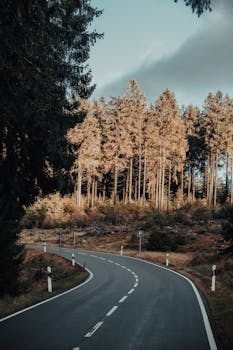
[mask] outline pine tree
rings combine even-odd
[[[1,69],[0,73],[1,87],[1,105],[0,158],[0,252],[2,262],[0,277],[0,294],[15,292],[18,272],[19,256],[20,248],[16,244],[19,221],[23,213],[23,207],[31,203],[38,192],[46,193],[61,184],[62,172],[68,165],[66,140],[64,136],[68,128],[74,126],[75,119],[71,114],[72,105],[69,98],[75,94],[79,97],[89,97],[94,87],[90,86],[91,74],[89,70],[84,67],[89,55],[90,45],[94,44],[99,35],[94,32],[90,32],[88,26],[100,12],[92,8],[88,0],[78,1],[66,0],[62,1],[50,0],[19,1],[2,0],[0,17],[1,25],[0,37],[1,43]]]

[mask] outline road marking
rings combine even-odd
[[[130,268],[129,270],[128,268],[127,271],[131,272]]]
[[[127,298],[129,296],[125,296],[119,300],[119,304],[120,303],[124,302]]]
[[[80,347],[76,347],[71,350],[80,350]]]
[[[128,293],[128,294],[132,294],[134,292],[134,288],[132,288]]]
[[[122,265],[120,266],[124,269],[126,269],[126,267]]]
[[[97,258],[99,258],[95,255],[90,255],[90,257]]]
[[[113,263],[114,263],[112,260],[108,260],[108,262]]]
[[[135,289],[138,285],[138,283],[135,283],[134,286]]]
[[[120,264],[119,263],[115,263],[115,265],[120,266]]]
[[[41,305],[51,301],[69,293],[83,286],[89,282],[93,277],[94,276],[92,272],[87,268],[85,266],[85,269],[89,274],[90,275],[88,279],[79,285],[66,291],[55,296],[45,300],[36,304],[19,311],[15,313],[0,319],[0,323],[5,321],[20,314],[35,308],[40,306]],[[78,265],[82,266],[83,265],[78,264]]]
[[[106,259],[102,257],[98,258],[104,261],[106,261]]]
[[[137,284],[139,281],[139,279],[137,278],[135,280]]]
[[[102,325],[102,324],[105,322],[101,321],[99,322],[93,327],[91,331],[87,333],[84,337],[90,338]]]
[[[114,306],[106,315],[106,316],[110,316],[115,312],[118,307],[119,306]]]

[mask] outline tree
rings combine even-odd
[[[0,77],[1,82],[0,109],[1,121],[0,128],[0,252],[2,263],[0,274],[0,294],[15,292],[18,270],[20,248],[16,245],[19,222],[22,215],[24,206],[29,204],[39,192],[46,193],[59,185],[64,171],[68,164],[67,153],[67,144],[64,136],[68,128],[74,125],[76,118],[70,113],[73,107],[70,97],[75,95],[79,97],[89,97],[94,87],[90,86],[91,78],[90,70],[84,67],[89,55],[90,46],[101,36],[94,32],[89,32],[89,24],[102,13],[91,7],[89,0],[78,1],[68,0],[59,1],[53,0],[29,0],[23,1],[3,0],[0,16],[1,26],[0,36],[1,44],[1,51],[0,60],[1,64]]]
[[[199,17],[205,10],[207,10],[211,11],[211,0],[184,0],[186,6],[191,6],[193,12],[196,12]],[[178,0],[175,0],[173,1],[178,2]]]

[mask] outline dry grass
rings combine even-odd
[[[24,261],[22,265],[20,278],[18,295],[14,297],[10,296],[6,296],[0,299],[0,318],[10,314],[43,300],[60,293],[81,283],[87,278],[88,273],[82,269],[79,265],[72,267],[71,262],[55,255],[29,249],[26,252]],[[46,272],[47,266],[52,266],[53,284],[53,293],[48,293],[47,288],[47,277]]]

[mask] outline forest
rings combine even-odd
[[[174,94],[167,89],[160,95],[155,104],[148,107],[147,101],[145,96],[136,82],[131,80],[123,97],[112,97],[107,103],[104,98],[90,102],[82,100],[77,111],[84,113],[85,119],[67,132],[67,138],[71,151],[75,157],[70,173],[74,187],[78,208],[85,205],[93,207],[96,203],[108,200],[115,204],[119,202],[128,203],[135,202],[142,206],[149,201],[160,211],[181,207],[186,203],[192,203],[197,199],[203,199],[206,205],[216,207],[217,203],[233,202],[233,101],[228,95],[224,96],[219,90],[216,94],[210,93],[205,100],[202,109],[190,105],[179,109]]]

